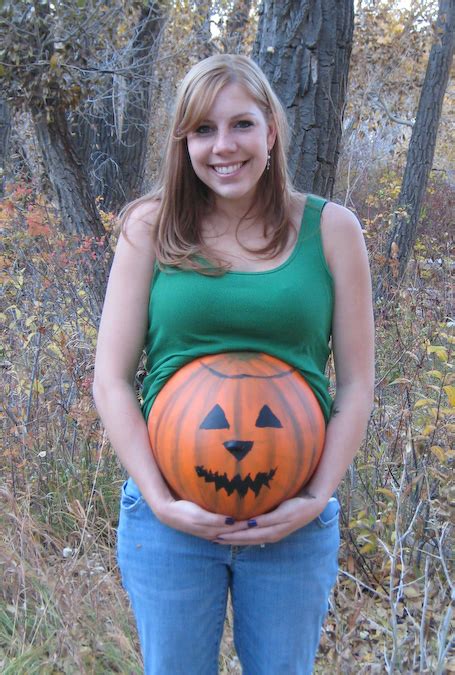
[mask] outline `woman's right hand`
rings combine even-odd
[[[157,517],[162,523],[180,531],[212,541],[217,544],[217,537],[227,533],[232,533],[241,530],[248,529],[247,521],[234,521],[234,519],[228,516],[217,514],[207,511],[191,501],[180,500],[170,497],[170,499],[154,505],[153,511]]]

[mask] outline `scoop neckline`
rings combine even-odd
[[[301,241],[303,229],[307,211],[308,203],[311,195],[307,195],[306,198],[296,242],[287,259],[279,265],[267,270],[250,271],[238,270],[227,270],[226,274],[233,275],[254,275],[254,276],[274,273],[280,271],[292,262],[298,251]]]

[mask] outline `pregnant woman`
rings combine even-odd
[[[118,562],[135,613],[146,675],[216,675],[228,592],[232,598],[235,646],[245,675],[307,675],[311,674],[330,593],[336,578],[339,537],[336,490],[363,439],[373,400],[373,326],[369,267],[361,229],[355,216],[347,209],[313,195],[298,193],[289,182],[286,161],[288,130],[284,111],[262,71],[249,57],[218,54],[202,61],[189,70],[178,90],[159,179],[153,191],[129,205],[123,212],[122,227],[110,276],[98,338],[94,391],[96,404],[110,440],[129,476],[122,489],[118,539]],[[309,482],[300,492],[262,515],[238,520],[226,513],[215,513],[177,495],[162,476],[152,453],[147,422],[155,400],[170,378],[192,360],[210,355],[239,352],[265,353],[286,363],[304,377],[319,404],[326,429],[322,456]],[[147,353],[147,371],[140,404],[133,384],[142,349]],[[336,396],[332,402],[324,368],[332,349],[336,374]]]

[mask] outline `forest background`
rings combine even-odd
[[[96,416],[91,393],[96,334],[106,276],[117,236],[116,212],[126,201],[146,190],[156,174],[176,84],[192,62],[217,51],[252,53],[260,61],[282,56],[265,24],[279,13],[287,20],[274,23],[274,40],[283,39],[283,54],[297,54],[302,43],[313,56],[326,39],[321,32],[310,46],[309,22],[330,1],[266,3],[244,0],[104,3],[84,0],[51,3],[40,0],[1,4],[2,31],[0,121],[2,262],[3,386],[4,435],[1,451],[1,540],[0,669],[2,673],[141,673],[141,665],[133,621],[116,567],[115,544],[119,491],[124,475]],[[454,318],[451,291],[455,181],[453,80],[436,73],[443,94],[434,127],[420,130],[420,150],[427,150],[434,132],[435,148],[409,170],[411,147],[433,49],[444,46],[451,19],[453,53],[453,0],[359,0],[355,5],[353,39],[349,28],[351,0],[333,3],[346,29],[336,37],[344,52],[340,95],[324,171],[298,173],[299,161],[293,160],[295,182],[354,209],[362,223],[372,265],[377,329],[376,403],[364,442],[341,488],[343,540],[338,581],[324,631],[315,673],[455,673],[452,637],[454,589],[452,544],[455,380],[452,357]],[[413,231],[402,199],[407,170],[413,182],[424,164],[427,169]],[[240,673],[228,615],[219,667],[222,673]],[[397,243],[399,231],[406,234],[409,250]],[[307,89],[319,78],[314,65]],[[144,372],[140,366],[137,375],[138,393]],[[312,137],[303,135],[298,150]],[[315,156],[323,156],[319,139]]]

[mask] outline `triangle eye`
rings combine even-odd
[[[216,404],[207,415],[204,419],[200,426],[201,429],[229,429],[230,427],[224,412],[220,406]]]
[[[279,419],[278,419],[267,405],[264,405],[261,409],[255,425],[257,427],[263,428],[265,427],[278,428],[282,428],[282,425]]]

